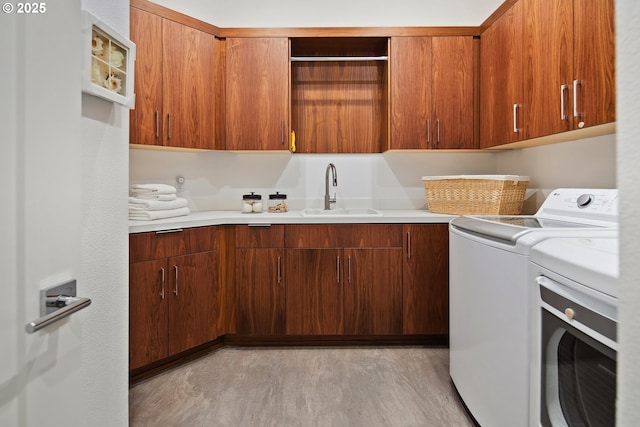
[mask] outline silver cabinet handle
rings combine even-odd
[[[156,231],[155,233],[158,234],[167,234],[174,233],[183,232],[183,229],[181,228],[177,228],[179,229],[172,229]]]
[[[577,100],[577,96],[578,86],[581,86],[581,80],[574,80],[573,83],[573,116],[576,118],[581,117],[581,113],[578,110]]]
[[[351,283],[351,256],[348,256],[348,283]]]
[[[167,113],[167,124],[168,132],[167,139],[171,139],[171,117],[170,113]]]
[[[281,144],[284,145],[284,120],[281,120]]]
[[[175,284],[174,291],[173,291],[176,296],[178,296],[178,286],[179,270],[177,265],[174,265],[175,279]]]
[[[73,279],[61,284],[44,289],[40,291],[40,318],[34,321],[28,323],[25,327],[26,332],[31,334],[51,324],[63,319],[80,310],[87,307],[91,304],[91,299],[76,296],[76,280]]]
[[[279,255],[277,258],[277,283],[280,284],[281,284],[281,258]]]
[[[337,274],[337,283],[340,284],[340,258],[341,257],[337,256],[337,270],[336,268]]]
[[[159,138],[159,112],[157,111],[154,112],[155,122],[155,137],[156,139]]]
[[[517,113],[519,106],[516,102],[514,105],[513,103],[513,131],[514,133],[518,133],[520,131],[517,126]]]
[[[161,267],[161,299],[164,300],[165,298],[165,271],[164,267]]]
[[[430,143],[430,119],[427,119],[427,143]]]
[[[411,260],[411,236],[410,232],[407,232],[407,259]]]
[[[436,146],[439,146],[440,142],[440,121],[438,118],[436,121],[437,137],[436,142]]]
[[[561,101],[560,107],[561,113],[561,120],[564,120],[562,121],[568,120],[568,117],[565,113],[565,100],[566,94],[568,90],[568,85],[564,84],[561,87],[560,95]]]

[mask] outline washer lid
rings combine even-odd
[[[531,231],[546,229],[557,229],[567,230],[583,228],[599,228],[592,225],[552,219],[547,219],[535,216],[504,216],[496,215],[494,216],[462,216],[454,218],[451,222],[451,225],[456,228],[492,239],[502,240],[514,244],[518,238]]]
[[[546,240],[534,246],[531,252],[531,261],[555,273],[565,277],[573,281],[614,297],[618,297],[617,287],[619,274],[618,237],[587,237],[585,238],[554,238]]]

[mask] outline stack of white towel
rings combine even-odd
[[[164,184],[136,184],[130,186],[129,209],[129,219],[136,220],[150,220],[183,216],[189,214],[188,203],[186,199],[177,197],[175,187]]]

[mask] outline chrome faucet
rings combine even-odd
[[[338,185],[337,180],[337,174],[335,166],[333,163],[329,163],[326,169],[325,176],[325,184],[324,207],[325,210],[329,210],[332,203],[336,203],[336,195],[332,198],[330,197],[329,192],[329,171],[331,171],[333,182],[334,187]]]

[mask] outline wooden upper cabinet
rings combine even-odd
[[[434,149],[475,148],[474,133],[474,90],[473,37],[391,37],[391,149]]]
[[[298,152],[311,153],[379,153],[385,151],[388,147],[388,37],[325,37],[305,38],[291,38],[291,117],[292,129],[296,134],[296,147]]]
[[[215,148],[215,96],[214,73],[217,41],[214,36],[166,19],[163,24],[163,44],[164,48],[163,61],[164,101],[163,105],[166,122],[166,145],[194,148]]]
[[[134,144],[155,145],[163,145],[164,139],[163,128],[161,124],[162,118],[163,89],[162,68],[163,49],[162,42],[162,25],[163,19],[159,16],[131,7],[130,12],[130,38],[136,43],[135,80],[135,108],[130,113],[130,143]]]
[[[445,149],[469,149],[476,148],[474,137],[474,88],[473,37],[434,37],[432,41],[432,119],[435,123],[431,139],[433,143],[430,148]]]
[[[613,0],[592,1],[578,0],[523,0],[525,20],[525,65],[524,75],[525,89],[525,138],[532,138],[615,121],[615,44]]]
[[[135,93],[136,97],[136,104],[130,115],[130,144],[136,144],[211,149],[216,147],[215,133],[216,67],[220,49],[218,40],[212,35],[167,19],[149,12],[131,7],[131,38],[137,45]]]
[[[288,38],[226,38],[226,150],[289,150],[288,75]]]
[[[480,76],[480,148],[485,148],[521,140],[523,89],[522,79],[523,57],[522,51],[523,29],[523,7],[522,2],[517,2],[481,35]]]
[[[519,0],[487,30],[481,36],[481,99],[480,104],[481,148],[554,134],[615,121],[615,44],[613,0],[592,1],[582,0]]]
[[[432,83],[431,62],[431,37],[392,37],[390,62],[391,72],[391,149],[413,149],[428,148],[430,140],[429,123],[431,119],[431,89]]]
[[[524,139],[571,130],[572,101],[570,100],[573,63],[573,2],[564,0],[539,0],[533,1],[523,0],[525,10],[524,37],[525,66],[524,71],[524,135]]]
[[[580,116],[574,119],[574,128],[580,128],[583,122],[585,127],[614,122],[616,118],[615,41],[615,24],[614,0],[600,0],[595,2],[588,0],[574,0],[574,55],[573,59],[574,71],[573,80],[579,80],[577,99],[577,110]]]

